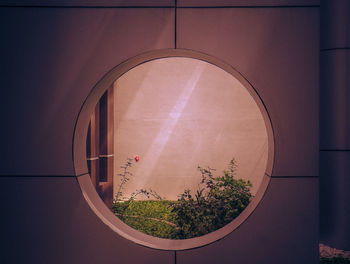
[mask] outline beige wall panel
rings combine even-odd
[[[115,187],[115,194],[119,187],[121,179],[118,175],[125,169],[119,168],[124,165],[128,158],[139,155],[139,162],[135,162],[130,170],[133,174],[124,186],[123,194],[128,197],[138,189],[152,189],[166,199],[177,200],[179,195],[186,189],[191,189],[192,193],[198,189],[201,178],[198,166],[205,168],[210,167],[216,169],[213,175],[222,176],[224,170],[228,170],[229,161],[234,158],[238,166],[236,178],[242,178],[251,182],[253,186],[251,190],[254,196],[259,188],[267,166],[268,143],[267,130],[262,114],[257,104],[246,88],[234,77],[218,67],[200,60],[185,58],[165,58],[142,64],[126,73],[115,82]],[[143,199],[147,197],[137,197]]]
[[[350,59],[350,50],[333,50],[329,51],[325,51],[321,53],[320,96],[320,149],[336,149],[340,150],[345,149],[350,149],[350,97],[350,67],[349,63]]]
[[[178,9],[178,47],[197,50],[209,54],[225,61],[230,64],[244,76],[250,82],[260,95],[267,108],[271,118],[275,136],[275,162],[273,175],[280,176],[314,176],[318,174],[318,93],[319,33],[318,29],[319,17],[319,9],[314,8],[271,8],[207,9]]]
[[[157,263],[174,264],[174,253],[170,251],[161,251],[147,248],[136,244],[119,236],[108,227],[94,214],[84,198],[76,179],[72,177],[10,177],[0,177],[0,206],[3,212],[0,221],[2,227],[1,238],[2,242],[0,258],[0,263],[27,263],[74,264],[81,263],[94,264],[98,263],[109,264],[119,263],[123,264],[138,263],[152,264]]]
[[[277,179],[272,178],[264,197],[253,213],[241,226],[226,237],[209,245],[196,249],[177,252],[177,264],[201,263],[205,264],[214,263],[219,259],[221,264],[235,263],[253,264],[260,263],[276,263],[293,264],[298,263],[303,264],[318,263],[318,178],[281,178]]]
[[[173,10],[158,8],[137,9],[51,8],[0,8],[0,35],[7,40],[0,43],[0,48],[2,52],[1,65],[2,72],[1,77],[2,92],[0,106],[4,116],[6,127],[1,146],[1,174],[73,175],[72,142],[75,122],[83,102],[96,83],[112,68],[128,58],[149,50],[173,47],[174,39]]]

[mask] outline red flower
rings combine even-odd
[[[134,158],[136,162],[138,162],[140,158],[139,159],[139,155],[135,155]]]

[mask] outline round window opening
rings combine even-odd
[[[121,235],[137,243],[158,249],[179,250],[201,246],[217,240],[230,233],[242,223],[255,209],[267,187],[272,168],[273,141],[271,125],[266,111],[258,95],[248,82],[228,65],[214,58],[195,52],[176,50],[168,50],[161,52],[153,52],[136,57],[116,67],[99,82],[87,99],[78,118],[75,137],[74,156],[77,174],[84,174],[78,178],[85,197],[93,209],[107,225]],[[86,145],[86,152],[80,147]],[[87,168],[88,174],[81,173]],[[85,133],[84,137],[78,136]]]

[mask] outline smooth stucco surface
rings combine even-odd
[[[155,8],[119,8],[112,5],[123,1],[107,0],[100,1],[86,0],[63,1],[23,0],[0,1],[4,4],[0,9],[1,33],[5,40],[0,43],[4,54],[1,58],[3,91],[1,104],[5,126],[2,130],[0,193],[0,206],[3,212],[0,223],[3,228],[0,263],[96,264],[135,263],[152,264],[221,263],[268,264],[272,263],[295,264],[318,263],[318,209],[319,103],[319,75],[324,83],[333,84],[328,87],[339,91],[334,85],[336,75],[326,82],[329,73],[319,74],[320,6],[308,6],[312,1],[288,0],[288,7],[266,6],[275,0],[256,0],[245,0],[243,4],[255,7],[171,8],[162,8],[164,1]],[[181,251],[159,250],[139,245],[126,239],[107,226],[88,204],[89,196],[77,181],[88,179],[90,175],[78,176],[88,172],[85,159],[85,145],[81,146],[82,165],[73,164],[72,151],[74,126],[83,103],[97,82],[116,65],[145,52],[176,47],[208,54],[229,64],[242,74],[256,89],[265,105],[273,126],[275,153],[271,180],[263,199],[245,222],[221,240],[204,247]],[[335,190],[340,175],[333,177],[339,168],[345,177],[350,175],[349,171],[340,167],[335,151],[330,151],[319,160],[328,169],[319,171],[331,181],[326,183],[328,190]],[[339,38],[324,36],[335,45],[323,44],[324,48],[341,48]],[[331,113],[338,117],[338,113],[321,104],[321,115]],[[338,56],[347,51],[333,50],[320,53]],[[332,207],[334,199],[326,194],[319,193]],[[329,211],[324,215],[333,222],[342,213],[330,215]],[[338,131],[337,126],[326,135],[328,140]],[[154,1],[130,1],[126,4],[138,3],[144,5]],[[87,133],[79,133],[79,137],[85,139]],[[54,5],[48,8],[32,5]],[[98,8],[86,8],[92,3]],[[339,157],[342,163],[350,159]],[[195,0],[199,4],[209,1]],[[76,5],[70,9],[63,5]],[[342,226],[335,222],[340,232]],[[329,17],[340,18],[338,14]],[[333,148],[340,145],[326,145]],[[336,4],[343,1],[330,1]],[[328,230],[332,233],[333,225]]]
[[[267,134],[263,118],[257,105],[245,87],[241,84],[234,77],[218,67],[199,60],[187,58],[166,58],[148,62],[136,67],[125,74],[115,82],[115,169],[114,189],[117,190],[121,179],[117,174],[122,172],[121,166],[125,163],[126,159],[135,155],[140,155],[140,162],[134,162],[130,170],[133,174],[122,193],[127,197],[138,189],[152,189],[164,198],[169,199],[174,199],[187,188],[196,191],[201,178],[198,166],[216,168],[214,176],[222,175],[222,171],[227,168],[229,161],[234,157],[238,164],[237,178],[243,178],[253,183],[252,194],[256,193],[266,169],[267,155]]]

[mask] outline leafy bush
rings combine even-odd
[[[213,174],[214,169],[198,167],[202,175],[201,186],[193,196],[190,190],[185,190],[180,196],[178,202],[173,205],[173,212],[176,213],[176,224],[178,227],[176,234],[171,238],[176,239],[185,239],[204,235],[216,230],[224,226],[230,222],[242,212],[251,200],[252,196],[250,192],[251,183],[242,179],[235,179],[237,165],[234,159],[231,159],[228,170],[224,171],[224,175],[219,177],[214,177]]]
[[[175,219],[176,215],[173,213],[171,208],[176,201],[158,200],[147,200],[141,201],[129,200],[129,201],[114,203],[113,208],[114,213],[123,221],[130,226],[146,234],[162,238],[171,238],[176,231]]]
[[[230,222],[242,212],[251,200],[252,196],[250,192],[251,183],[242,179],[235,179],[237,165],[234,159],[230,161],[228,169],[223,176],[214,177],[213,174],[214,169],[198,167],[202,177],[199,188],[193,196],[188,188],[179,197],[178,201],[170,201],[162,200],[160,196],[155,192],[151,190],[136,190],[126,202],[121,200],[124,185],[132,174],[128,170],[132,164],[132,160],[128,159],[126,165],[122,167],[123,173],[119,174],[122,178],[113,206],[113,212],[123,221],[130,226],[149,235],[163,238],[178,239],[185,239],[204,235],[216,230],[224,226]],[[150,197],[156,198],[157,200],[136,201],[135,197],[141,194]]]

